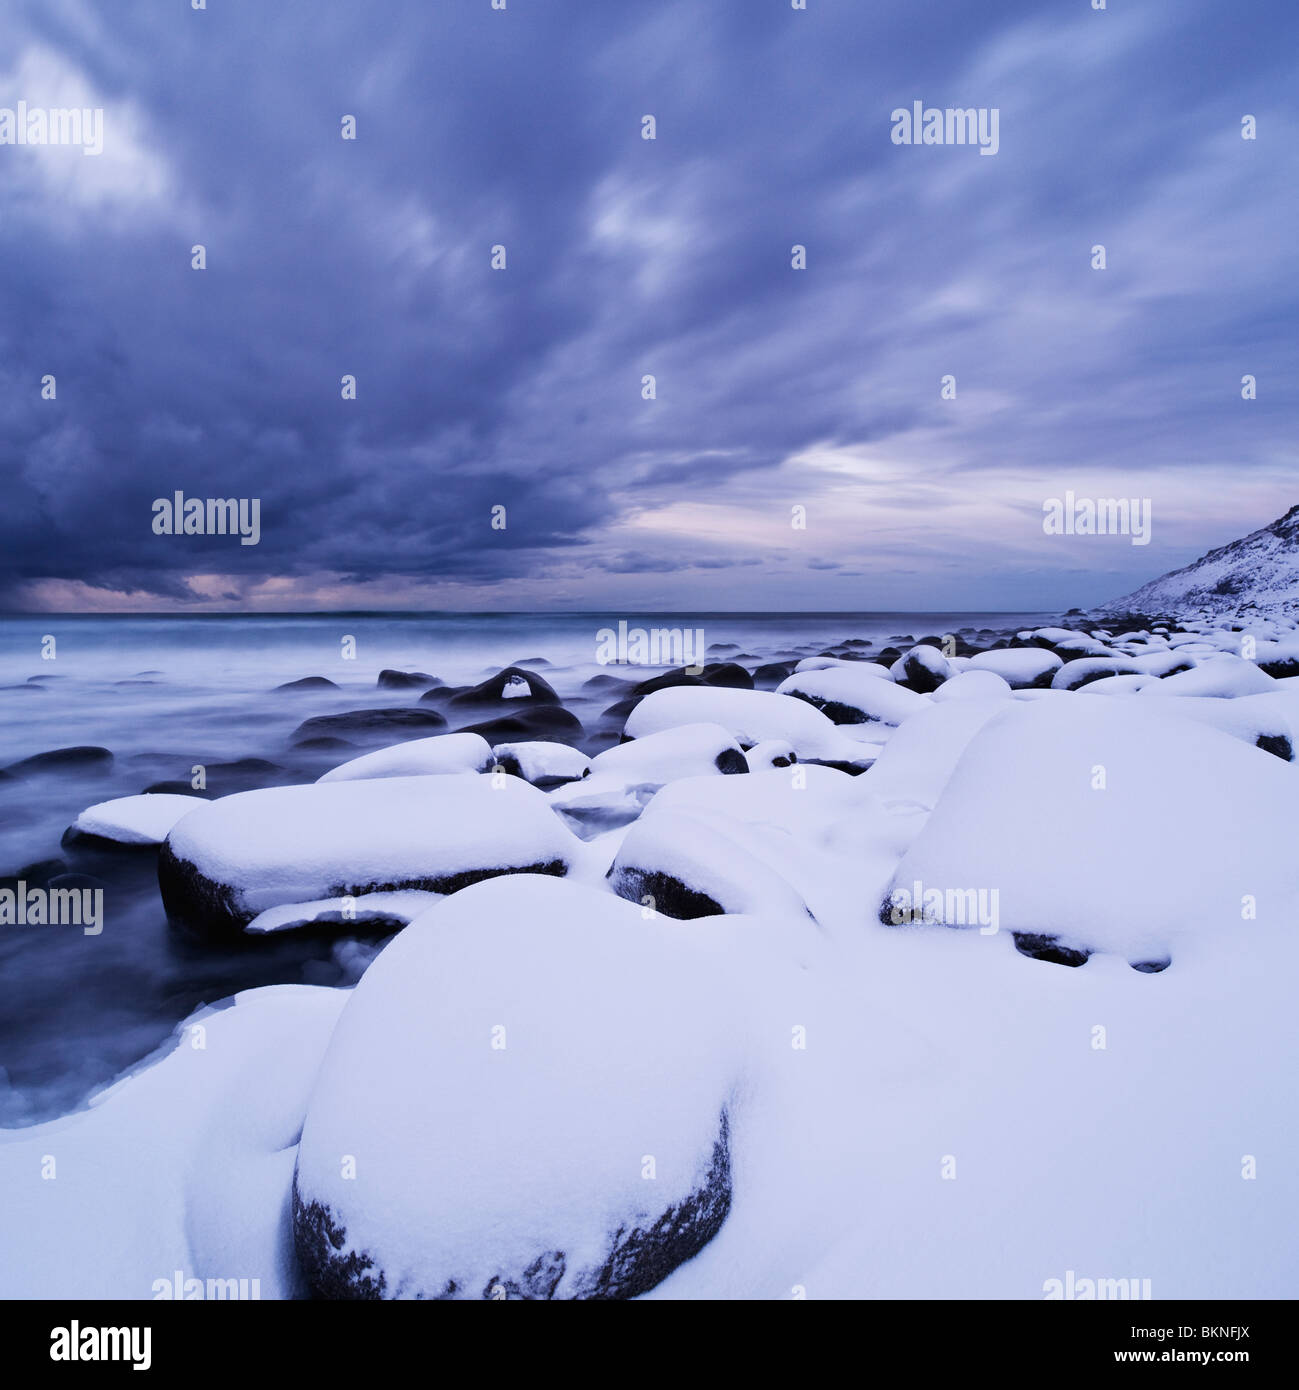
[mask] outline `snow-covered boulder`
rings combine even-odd
[[[332,1298],[623,1299],[646,1292],[705,1246],[724,1224],[731,1204],[731,1105],[742,1071],[742,1051],[726,1026],[726,957],[742,951],[742,920],[676,925],[588,887],[527,875],[477,885],[436,906],[394,939],[370,966],[341,1014],[308,1106],[294,1180],[294,1232],[299,1261],[315,1294]]]
[[[1092,682],[1116,676],[1138,674],[1138,668],[1126,658],[1088,656],[1069,661],[1054,672],[1051,682],[1051,689],[1069,691],[1081,688]]]
[[[591,776],[551,792],[551,804],[582,834],[594,833],[623,825],[634,819],[664,784],[685,777],[746,773],[746,757],[731,734],[718,724],[698,723],[668,728],[604,750],[591,761]]]
[[[985,725],[962,755],[936,808],[897,868],[892,892],[938,894],[936,909],[925,902],[925,918],[958,926],[973,894],[999,900],[998,926],[1028,940],[1030,948],[1080,960],[1090,951],[1117,952],[1135,964],[1164,963],[1188,943],[1202,950],[1207,939],[1229,951],[1233,937],[1250,931],[1254,914],[1288,922],[1299,909],[1299,859],[1293,852],[1294,825],[1299,817],[1299,783],[1290,767],[1212,728],[1193,726],[1142,699],[1104,700],[1069,696],[1012,705]],[[886,894],[880,920],[890,921],[891,896]]]
[[[207,933],[236,933],[268,908],[338,897],[407,890],[450,893],[488,876],[522,872],[566,873],[578,843],[551,810],[543,793],[518,779],[452,773],[447,775],[357,780],[273,788],[241,793],[202,805],[180,821],[167,838],[159,858],[159,882],[168,916]]]
[[[205,798],[166,793],[148,793],[118,798],[95,804],[80,813],[70,829],[78,835],[91,836],[125,845],[150,846],[162,843],[176,823],[196,807],[206,804]]]
[[[473,733],[453,733],[418,739],[383,748],[350,760],[322,775],[317,781],[324,782],[485,771],[491,761],[491,746],[480,735]]]
[[[961,669],[931,694],[931,699],[935,704],[960,699],[972,699],[1008,696],[1011,692],[1011,686],[1004,678],[992,671],[979,669]]]
[[[1142,691],[1143,697],[1197,696],[1231,698],[1277,691],[1276,681],[1251,661],[1228,653],[1221,653],[1201,662],[1192,669],[1166,677],[1157,685]]]
[[[1043,648],[1007,648],[982,652],[972,657],[970,669],[995,672],[1015,689],[1049,685],[1054,674],[1063,664],[1062,659],[1054,653]]]
[[[829,718],[804,700],[779,692],[698,687],[677,687],[656,691],[640,702],[628,717],[623,736],[633,740],[683,725],[704,722],[719,724],[744,749],[774,738],[790,742],[800,760],[867,766],[873,760],[876,750],[841,731]],[[872,681],[891,693],[923,703],[925,698],[897,688],[887,677]],[[808,673],[808,680],[834,673]]]
[[[617,894],[682,920],[725,912],[778,914],[799,919],[833,917],[846,901],[851,904],[875,827],[885,816],[876,799],[861,790],[864,781],[835,768],[801,765],[751,774],[743,779],[692,778],[666,785],[622,840],[607,877]]]
[[[863,787],[888,804],[909,803],[929,811],[936,805],[956,765],[969,743],[988,721],[1012,703],[1009,687],[1003,682],[1004,694],[995,694],[990,698],[965,698],[938,703],[901,726],[885,746],[873,767],[863,777]],[[968,673],[992,677],[990,673]]]
[[[585,754],[565,744],[540,740],[497,744],[492,750],[492,766],[543,788],[551,788],[588,777],[591,771],[591,763]]]
[[[954,674],[954,668],[940,650],[928,644],[920,644],[913,647],[894,663],[890,670],[895,681],[918,693],[932,693]]]
[[[760,772],[775,768],[786,768],[798,762],[797,754],[792,745],[786,740],[767,740],[748,749],[744,756],[749,772]]]
[[[929,705],[927,697],[897,684],[891,679],[867,675],[851,666],[797,673],[783,681],[775,693],[803,700],[822,712],[838,725],[876,723],[894,727]]]

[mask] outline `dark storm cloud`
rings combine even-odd
[[[194,575],[290,580],[507,582],[515,605],[556,573],[599,587],[600,577],[754,566],[755,517],[843,512],[835,468],[791,457],[870,448],[898,463],[889,492],[934,529],[896,549],[829,531],[802,564],[821,573],[932,553],[961,573],[1000,554],[1030,604],[1042,594],[1041,568],[1077,569],[1076,552],[1017,553],[1040,538],[1040,500],[1097,466],[1129,473],[1181,518],[1189,547],[1188,501],[1223,468],[1283,476],[1295,361],[1293,236],[1283,217],[1297,164],[1284,110],[1296,22],[1288,6],[1163,0],[1129,11],[937,0],[897,8],[814,0],[806,13],[748,0],[634,6],[577,0],[350,5],[309,0],[209,0],[209,7],[46,0],[14,7],[0,99],[59,105],[77,83],[106,108],[105,156],[0,148],[0,429],[7,524],[0,601],[21,602],[33,583],[59,578],[181,602]],[[914,101],[1001,108],[1000,154],[892,146],[889,111]],[[174,494],[262,499],[262,543],[151,534],[151,500]],[[633,532],[649,516],[676,507],[710,507],[707,524]],[[959,518],[996,482],[1006,509],[989,527]],[[773,551],[769,591],[750,573],[744,588],[761,605],[790,592]],[[1253,369],[1268,383],[1244,422],[1235,382]],[[1121,556],[1114,584],[1148,573],[1154,548]],[[1238,139],[1241,113],[1257,112],[1267,137],[1251,147]],[[1087,263],[1093,241],[1109,244],[1112,268],[1098,276]],[[959,379],[958,402],[938,401],[939,376]],[[191,244],[207,246],[208,270],[190,269]],[[808,271],[790,270],[793,244],[808,247]],[[358,140],[339,139],[343,114],[356,115]],[[57,401],[38,396],[45,373],[58,377]],[[345,373],[357,377],[357,400],[339,399]],[[658,140],[640,139],[644,114],[656,116]],[[507,270],[490,269],[495,244],[506,246]]]

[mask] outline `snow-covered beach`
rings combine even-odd
[[[711,619],[702,670],[599,666],[590,621],[444,631],[438,643],[395,624],[357,641],[357,660],[309,660],[360,620],[311,619],[311,639],[252,642],[245,628],[210,625],[206,648],[143,661],[138,627],[67,642],[45,673],[11,652],[1,800],[8,892],[103,891],[103,931],[12,921],[0,930],[9,990],[0,1179],[9,1195],[5,1296],[157,1298],[177,1280],[255,1280],[259,1297],[1039,1298],[1084,1278],[1169,1297],[1293,1297],[1299,1178],[1288,1158],[1296,1059],[1290,1000],[1299,876],[1291,844],[1299,813],[1299,633],[1285,617],[1185,620],[930,615]]]

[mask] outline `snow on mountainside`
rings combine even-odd
[[[1299,610],[1299,504],[1276,521],[1240,539],[1213,550],[1187,566],[1163,575],[1129,594],[1098,607],[1097,613],[1125,612],[1185,616],[1238,617],[1246,614],[1276,616]]]

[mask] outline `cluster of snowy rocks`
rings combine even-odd
[[[1182,1214],[1141,1183],[1165,1165],[1163,1083],[1185,1100],[1184,1065],[1210,1077],[1232,1063],[1198,1034],[1230,982],[1236,1018],[1289,1006],[1262,964],[1287,962],[1299,907],[1299,634],[1281,622],[1191,630],[1151,620],[1127,630],[1028,629],[988,650],[947,655],[937,638],[873,661],[854,654],[801,659],[768,689],[698,680],[662,683],[631,702],[618,743],[590,756],[557,737],[492,741],[477,730],[424,735],[344,761],[311,784],[261,788],[205,801],[163,793],[92,805],[74,828],[101,841],[158,845],[161,898],[172,921],[201,935],[252,939],[302,928],[394,932],[352,991],[287,986],[249,992],[180,1026],[175,1049],[56,1126],[71,1148],[155,1132],[169,1094],[187,1136],[164,1144],[147,1182],[161,1208],[146,1241],[159,1266],[265,1273],[266,1297],[595,1298],[764,1292],[818,1282],[825,1293],[881,1292],[871,1252],[910,1243],[862,1174],[874,1173],[913,1222],[929,1210],[933,1190],[888,1167],[938,1115],[963,1134],[970,1088],[999,1134],[1021,1144],[1038,1104],[1072,1134],[1111,1112],[1129,1126],[1138,1196],[1079,1193],[1093,1155],[1054,1163],[1041,1191],[1067,1191],[1083,1217],[1061,1214],[1061,1249],[1114,1251],[1120,1220],[1168,1234],[1155,1260],[1210,1295],[1215,1284],[1173,1231]],[[1151,1048],[1132,1064],[1129,1095],[1056,1052],[1061,1018],[1114,1017]],[[1289,1054],[1232,1083],[1253,1144],[1290,1116]],[[1253,1269],[1260,1288],[1281,1277],[1265,1250],[1269,1222],[1295,1215],[1295,1182],[1286,1178],[1268,1212],[1247,1219],[1223,1202],[1220,1227],[1257,1235]],[[996,1265],[977,1231],[911,1275],[915,1294]],[[998,1230],[995,1242],[1057,1273],[1046,1234]],[[1005,1219],[1015,1206],[991,1181],[978,1200]],[[69,1221],[87,1218],[94,1185],[72,1190]],[[199,1057],[184,1042],[196,1025],[222,1037]],[[994,1290],[1012,1297],[1022,1273],[1007,1265]],[[995,1049],[969,1031],[997,1017]],[[512,668],[490,682],[496,699],[521,675]],[[829,1048],[794,1080],[804,1049]],[[38,1130],[21,1143],[34,1152],[54,1139]],[[836,1195],[787,1197],[800,1182]],[[908,1291],[904,1258],[889,1289]]]

